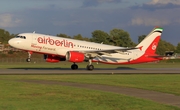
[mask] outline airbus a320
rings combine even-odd
[[[88,61],[87,70],[91,70],[95,69],[91,62],[97,62],[109,64],[136,64],[141,63],[158,61],[163,59],[164,58],[160,57],[157,56],[159,55],[155,54],[163,29],[158,27],[152,30],[136,47],[131,48],[115,46],[84,41],[54,36],[36,33],[23,33],[19,34],[14,38],[11,39],[7,42],[13,47],[19,49],[24,50],[28,52],[28,58],[25,60],[30,63],[31,59],[31,54],[33,53],[37,53],[44,54],[44,57],[47,62],[51,62],[52,63],[62,61],[67,61],[72,62],[71,69],[75,70],[79,68],[78,67],[77,63]]]

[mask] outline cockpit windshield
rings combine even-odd
[[[26,37],[25,36],[21,36],[19,35],[14,38],[19,38],[26,39]]]

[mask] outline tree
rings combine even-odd
[[[134,46],[134,44],[131,39],[129,33],[123,30],[119,29],[114,29],[110,31],[111,41],[112,42],[115,44],[113,45],[125,47],[130,47]]]
[[[90,41],[89,38],[84,37],[83,38],[81,34],[80,34],[73,36],[73,39],[81,40],[86,41]]]
[[[90,39],[93,43],[94,42],[100,43],[109,44],[109,40],[108,42],[109,35],[105,32],[100,30],[94,30],[96,31],[92,32],[92,38]]]
[[[71,38],[71,37],[65,34],[59,33],[61,34],[58,34],[55,36],[67,38]]]
[[[160,55],[164,55],[166,51],[175,51],[175,46],[168,42],[163,40],[160,40],[158,45],[156,53]]]
[[[138,37],[138,43],[140,43],[146,36],[147,35],[142,35]]]
[[[90,41],[90,39],[86,37],[84,37],[83,40],[86,41]]]
[[[83,40],[83,36],[82,38],[81,34],[80,34],[73,36],[73,39],[82,40]]]
[[[10,33],[9,32],[4,30],[5,29],[0,29],[0,43],[5,44],[7,44],[9,39],[13,37],[14,37],[14,35],[10,35]]]
[[[178,53],[180,53],[180,41],[177,45],[176,50],[175,52]]]

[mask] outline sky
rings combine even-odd
[[[176,45],[180,42],[180,0],[1,0],[0,5],[0,28],[10,32],[11,34],[15,34],[27,32],[31,32],[35,31],[38,33],[46,34],[55,35],[62,33],[71,36],[75,35],[80,34],[84,37],[92,37],[91,33],[96,30],[101,30],[109,33],[109,31],[115,28],[122,29],[128,32],[133,42],[138,43],[138,36],[143,35],[147,35],[153,28],[158,26],[164,29],[161,39]]]

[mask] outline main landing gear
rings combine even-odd
[[[28,52],[28,58],[26,60],[27,62],[31,62],[31,56],[32,52]]]
[[[94,68],[93,64],[92,66],[92,61],[93,60],[89,59],[89,63],[86,68],[88,70],[93,70]],[[75,63],[74,62],[71,66],[72,71],[73,70],[77,70],[78,69],[78,65]]]
[[[87,65],[86,69],[87,67],[87,70],[93,70],[94,68],[94,66],[92,65]]]
[[[71,69],[73,70],[77,70],[78,69],[78,65],[74,63],[74,64],[71,65]]]
[[[89,63],[86,68],[88,69],[86,70],[93,70],[94,68],[94,66],[92,64],[92,59],[89,59]]]

